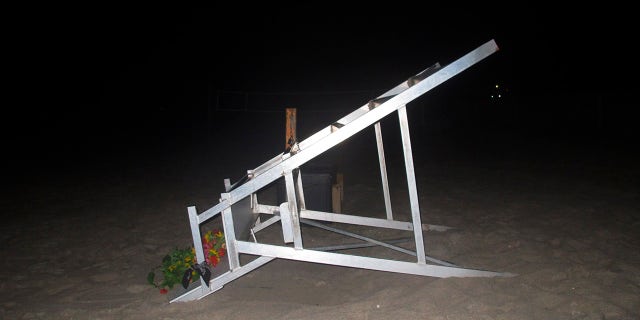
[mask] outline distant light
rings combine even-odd
[[[499,86],[497,83],[495,86],[496,89],[500,87]]]
[[[501,98],[501,96],[502,95],[498,94],[498,98]]]
[[[492,100],[494,97],[494,95],[491,95]]]

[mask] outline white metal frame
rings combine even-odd
[[[188,212],[197,261],[205,262],[201,241],[200,225],[221,214],[227,249],[227,260],[214,269],[214,275],[208,284],[203,281],[193,284],[185,291],[179,293],[169,302],[197,300],[220,289],[226,284],[277,258],[400,273],[434,277],[506,277],[514,274],[463,268],[426,255],[423,236],[425,230],[445,231],[449,227],[422,224],[415,177],[406,104],[490,55],[498,50],[496,43],[492,40],[444,67],[436,64],[412,77],[334,123],[299,143],[295,152],[281,154],[248,172],[244,178],[232,185],[229,180],[225,179],[226,192],[222,194],[219,204],[199,214],[194,207],[189,207]],[[307,210],[304,201],[302,176],[299,167],[372,124],[375,128],[386,213],[386,219]],[[408,222],[393,220],[382,138],[380,120],[394,111],[398,112],[407,179],[412,220]],[[411,231],[415,242],[415,252],[392,244],[328,226],[315,221],[327,221],[348,224]],[[300,226],[301,223],[335,232],[361,240],[366,243],[312,249],[304,248]],[[400,261],[345,254],[326,251],[369,246],[376,245],[403,252],[416,257],[416,262]],[[255,193],[279,178],[284,178],[286,190],[287,201],[278,206],[259,204]],[[259,243],[254,234],[279,221],[282,227],[284,246]],[[240,254],[258,257],[244,264],[240,260]],[[259,218],[271,215],[264,221]]]

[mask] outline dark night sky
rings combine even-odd
[[[6,128],[13,128],[5,136],[20,146],[61,140],[85,142],[86,137],[98,137],[105,141],[121,132],[136,134],[140,131],[187,128],[207,107],[209,90],[292,91],[385,90],[437,61],[446,64],[493,38],[502,49],[465,76],[481,82],[504,81],[523,95],[544,92],[594,92],[629,91],[634,85],[625,78],[636,75],[631,14],[626,8],[606,7],[561,9],[540,5],[521,3],[513,6],[424,8],[398,4],[398,8],[378,7],[348,8],[319,1],[280,7],[239,5],[202,8],[170,7],[61,7],[17,10],[8,41],[9,92],[15,97],[4,120]]]

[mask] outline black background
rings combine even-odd
[[[446,64],[494,38],[501,50],[436,90],[432,100],[450,108],[445,110],[451,136],[461,136],[491,128],[509,136],[517,131],[531,137],[546,135],[552,139],[578,135],[586,141],[636,141],[634,98],[636,67],[632,9],[610,5],[563,8],[535,3],[468,7],[461,5],[442,7],[397,3],[380,6],[349,6],[343,3],[309,2],[284,5],[224,5],[201,8],[164,6],[68,6],[16,8],[6,13],[9,17],[4,49],[6,92],[3,115],[3,138],[8,161],[33,166],[52,161],[83,161],[156,147],[222,137],[238,126],[238,117],[212,112],[212,100],[220,89],[248,92],[324,92],[369,90],[377,95],[436,62]],[[501,111],[473,112],[492,115],[459,125],[471,112],[460,105],[484,105],[494,83],[506,84],[511,100],[508,108],[518,116],[491,123]],[[345,109],[345,115],[360,105]]]

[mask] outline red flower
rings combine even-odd
[[[210,256],[209,257],[209,262],[212,266],[216,267],[215,266],[218,264],[219,260],[217,256],[213,255],[212,255]]]
[[[169,291],[165,288],[161,288],[163,289],[160,289],[160,294],[167,294],[168,292]]]

